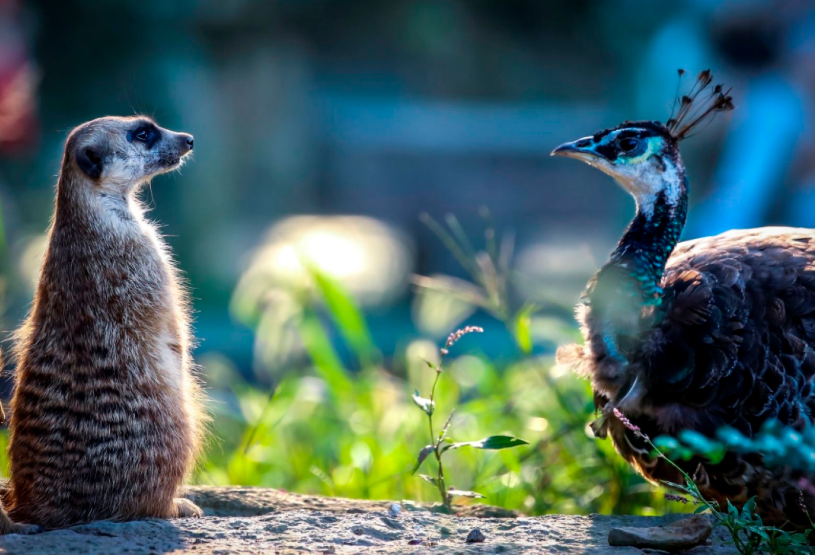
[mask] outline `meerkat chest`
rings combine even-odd
[[[184,374],[188,361],[188,328],[184,292],[179,283],[172,260],[165,245],[151,224],[138,217],[128,231],[132,242],[132,257],[135,262],[130,265],[131,272],[125,277],[127,293],[123,297],[128,299],[133,323],[144,332],[136,336],[144,355],[148,357],[150,365],[154,370],[158,379],[171,389],[183,389],[185,379]]]
[[[161,380],[169,387],[175,390],[183,390],[185,381],[185,372],[188,362],[188,335],[186,309],[182,290],[179,285],[172,263],[163,245],[158,238],[154,237],[154,247],[157,265],[156,274],[160,279],[161,286],[155,313],[154,330],[151,347],[155,354],[156,370]]]
[[[166,386],[175,391],[183,391],[185,379],[184,375],[186,363],[186,346],[179,332],[177,322],[168,318],[161,326],[154,340],[153,349],[155,353],[154,361],[157,374],[159,378]]]

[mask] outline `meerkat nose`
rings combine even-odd
[[[194,138],[191,134],[180,133],[179,136],[180,141],[182,144],[182,149],[184,150],[183,155],[193,150],[194,146]]]

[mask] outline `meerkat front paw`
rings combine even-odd
[[[24,534],[25,535],[38,534],[44,532],[44,530],[41,526],[33,524],[15,523],[11,529],[8,533]]]
[[[189,500],[184,498],[174,498],[174,509],[176,518],[190,518],[188,517],[198,518],[203,517],[204,514],[202,509]]]
[[[41,533],[44,531],[42,527],[34,524],[16,523],[6,518],[0,527],[0,535],[13,534],[21,534],[28,535]]]

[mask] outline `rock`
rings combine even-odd
[[[614,546],[645,548],[650,548],[673,552],[688,550],[704,543],[711,535],[713,528],[709,518],[705,515],[695,515],[695,516],[676,521],[664,526],[648,527],[627,527],[613,528],[610,532],[608,537],[609,545]]]
[[[455,515],[439,513],[431,507],[401,502],[402,510],[396,520],[386,515],[392,502],[355,500],[299,495],[262,488],[190,488],[187,495],[204,509],[204,518],[123,522],[101,521],[35,535],[8,535],[0,537],[0,553],[12,555],[107,555],[112,553],[194,555],[217,553],[221,555],[320,553],[343,555],[361,553],[384,555],[400,553],[437,555],[455,553],[471,555],[487,553],[581,555],[642,555],[642,550],[631,547],[608,547],[610,529],[665,526],[687,515],[658,517],[548,515],[539,517],[499,518],[484,515],[512,513],[488,507],[461,510]],[[732,555],[736,551],[726,544],[725,531],[718,528],[711,537],[711,544],[695,548],[689,555]],[[466,534],[476,528],[490,541],[485,544],[462,544]]]
[[[398,503],[392,503],[389,508],[388,510],[388,514],[391,518],[395,518],[398,516],[402,509],[400,504]]]
[[[472,530],[471,530],[467,537],[465,541],[467,543],[482,543],[486,540],[486,536],[477,528]]]

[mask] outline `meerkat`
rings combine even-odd
[[[103,117],[77,127],[67,139],[56,191],[55,208],[32,310],[16,337],[17,370],[9,424],[10,488],[3,502],[7,513],[0,515],[0,533],[54,529],[99,519],[128,520],[150,517],[164,518],[201,516],[203,511],[187,499],[177,498],[177,491],[193,467],[201,444],[202,428],[201,390],[192,369],[187,298],[170,254],[154,225],[147,221],[135,193],[154,176],[179,168],[193,148],[193,136],[162,129],[146,117]]]

